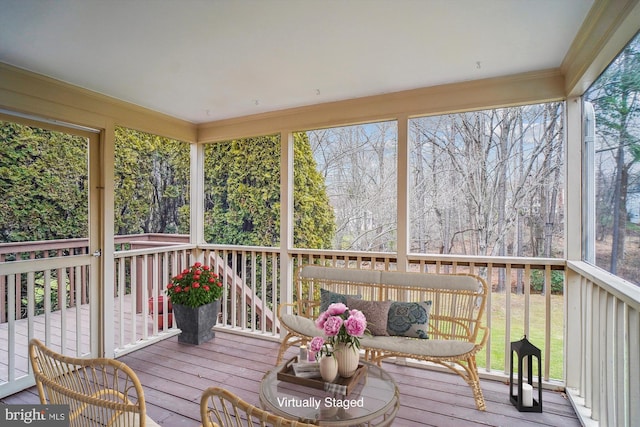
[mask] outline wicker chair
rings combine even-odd
[[[135,373],[123,363],[112,359],[102,358],[72,358],[54,352],[36,338],[29,341],[29,359],[32,366],[41,403],[69,405],[69,418],[71,427],[108,426],[139,426],[144,427],[159,425],[146,416],[146,410],[143,389]]]
[[[264,426],[295,427],[307,427],[316,425],[287,419],[258,408],[250,404],[226,389],[215,387],[210,387],[203,392],[200,405],[202,425],[204,427],[223,427]]]

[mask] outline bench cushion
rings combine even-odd
[[[474,349],[475,344],[467,341],[447,340],[436,340],[432,339],[428,340],[394,336],[365,336],[360,338],[361,346],[367,348],[375,348],[383,351],[413,354],[418,357],[422,356],[429,357],[454,357],[466,354]]]
[[[308,337],[312,337],[319,336],[323,335],[322,331],[316,326],[314,321],[308,318],[302,316],[291,314],[283,314],[281,317],[281,321],[285,326],[289,330]]]
[[[346,268],[330,268],[321,266],[307,265],[301,268],[298,275],[300,279],[308,279],[325,282],[329,283],[333,281],[348,282],[373,283],[380,283],[381,271],[375,270],[366,270]]]
[[[387,285],[396,286],[429,287],[429,288],[453,290],[464,290],[474,292],[478,290],[479,284],[477,278],[471,275],[435,274],[427,274],[408,272],[381,272],[381,276],[380,283]]]

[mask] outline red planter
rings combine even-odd
[[[157,299],[157,303],[154,304],[155,297],[148,298],[148,305],[149,313],[153,318],[154,310],[157,310],[158,316],[158,328],[163,330],[164,326],[164,318],[163,314],[164,304],[164,299],[165,297],[161,295]],[[167,302],[167,307],[168,311],[167,314],[168,326],[169,328],[173,326],[173,315],[172,311],[173,309],[172,304],[169,298]]]

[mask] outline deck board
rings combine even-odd
[[[217,385],[229,389],[254,405],[259,405],[258,391],[260,382],[265,372],[272,369],[276,359],[278,347],[277,342],[219,331],[213,340],[199,346],[179,344],[175,336],[118,358],[135,370],[143,385],[149,415],[161,425],[195,427],[200,425],[199,412],[199,401],[202,390],[209,386]],[[520,413],[509,401],[509,386],[499,381],[482,380],[481,383],[487,404],[487,412],[478,411],[470,389],[462,379],[455,374],[399,365],[385,362],[383,366],[394,378],[400,390],[400,409],[393,426],[407,427],[414,426],[457,427],[517,425],[521,427],[545,426],[578,427],[580,423],[564,393],[543,390],[543,413]],[[19,404],[38,402],[38,397],[34,387],[3,399],[2,403]],[[293,355],[294,349],[287,354]]]
[[[79,354],[88,354],[90,350],[90,304],[82,304],[78,315],[75,307],[70,307],[65,310],[64,316],[65,320],[64,324],[66,330],[64,343],[62,337],[62,312],[58,310],[50,313],[48,322],[49,340],[48,346],[59,352],[64,344],[66,356],[75,356]],[[28,343],[30,335],[44,342],[47,328],[45,327],[46,321],[44,313],[33,317],[33,330],[29,332],[29,319],[17,319],[14,324],[15,330],[14,340],[15,352],[15,379],[28,374]],[[145,327],[148,338],[153,336],[152,316],[146,318],[140,313],[135,314],[135,322],[136,328],[135,337],[132,329],[134,316],[129,309],[131,305],[131,295],[127,295],[123,298],[125,310],[123,314],[123,327],[121,331],[120,326],[120,317],[117,311],[114,317],[114,339],[117,346],[123,346],[125,339],[138,339],[142,337]],[[0,323],[0,381],[7,381],[9,377],[9,369],[8,365],[9,329],[8,322]],[[78,337],[80,337],[80,350],[77,349]],[[78,327],[78,317],[80,317],[80,326]],[[117,297],[114,304],[118,305]],[[120,337],[120,332],[125,334]]]

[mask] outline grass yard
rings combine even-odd
[[[549,375],[550,379],[562,380],[563,376],[563,332],[564,328],[563,309],[563,295],[551,295],[550,329],[551,333],[550,342],[550,360],[545,360],[545,342],[544,338],[546,317],[545,312],[545,297],[534,293],[530,297],[530,324],[527,338],[530,342],[541,350],[543,367],[542,371],[544,378],[545,366],[549,363]],[[510,334],[506,337],[506,308],[505,301],[507,296],[503,293],[492,293],[491,318],[491,340],[490,347],[491,369],[501,371],[505,369],[509,373],[510,342],[517,341],[524,337],[524,295],[510,294],[511,315]],[[477,362],[480,369],[486,365],[487,347],[477,355]],[[505,366],[505,345],[507,350],[507,363]],[[538,367],[534,366],[534,376]]]

